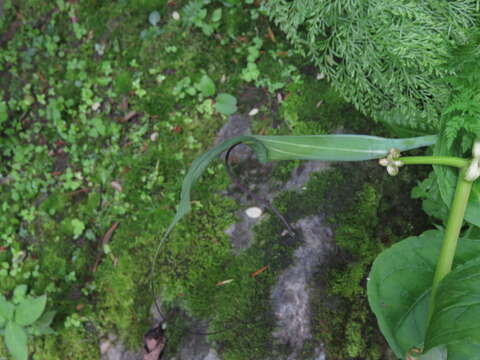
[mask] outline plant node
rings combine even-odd
[[[379,159],[379,164],[387,168],[387,171],[390,176],[394,176],[398,174],[399,168],[400,167],[404,165],[404,163],[403,162],[399,160],[400,156],[400,151],[397,149],[394,148],[390,149],[388,154],[386,158]]]

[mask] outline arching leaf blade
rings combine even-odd
[[[180,199],[176,214],[161,240],[163,242],[177,223],[190,211],[190,193],[194,184],[213,160],[233,145],[239,143],[244,143],[252,148],[260,162],[265,162],[273,160],[296,160],[353,161],[376,159],[386,156],[391,148],[396,148],[403,151],[434,144],[436,140],[436,135],[402,139],[389,139],[371,136],[359,135],[313,135],[309,136],[240,136],[229,139],[206,152],[194,160],[183,181]]]

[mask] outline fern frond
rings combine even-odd
[[[440,115],[450,96],[450,87],[441,79],[455,74],[455,70],[447,67],[450,47],[465,43],[477,18],[477,0],[434,0],[424,1],[402,0],[370,0],[366,1],[350,0],[269,0],[263,5],[268,14],[284,32],[297,51],[313,60],[321,72],[326,75],[338,92],[363,112],[373,116],[377,120],[418,130],[429,132],[437,131],[441,126]],[[399,114],[405,117],[400,120]]]

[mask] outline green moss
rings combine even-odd
[[[77,328],[68,328],[63,330],[61,334],[43,337],[40,339],[35,341],[34,345],[32,346],[33,360],[48,360],[57,359],[72,360],[99,359],[100,355],[97,334],[91,330],[88,330],[81,327]]]
[[[343,209],[335,214],[331,221],[336,226],[335,241],[341,252],[328,271],[327,280],[329,297],[316,304],[316,332],[318,337],[326,346],[327,357],[338,359],[346,359],[358,357],[371,360],[385,359],[385,342],[377,326],[375,318],[369,309],[366,290],[366,281],[371,264],[376,256],[388,245],[409,235],[413,229],[420,231],[426,227],[427,219],[421,212],[420,203],[398,195],[406,192],[407,188],[412,185],[416,169],[406,169],[396,178],[387,177],[380,169],[372,168],[368,165],[361,165],[363,184]],[[326,281],[324,275],[318,274],[319,283]],[[392,208],[398,211],[394,216],[391,212]],[[351,172],[351,166],[344,169]],[[399,208],[403,214],[398,214]]]

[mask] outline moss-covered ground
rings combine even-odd
[[[1,2],[0,33],[0,82],[0,293],[9,297],[16,286],[25,283],[33,296],[48,294],[47,309],[57,311],[52,326],[54,334],[29,339],[29,349],[34,360],[99,359],[98,339],[113,331],[129,348],[140,349],[143,335],[151,324],[150,308],[153,301],[149,282],[152,277],[167,309],[181,309],[189,315],[210,320],[209,331],[221,331],[209,337],[226,360],[263,359],[272,353],[272,323],[269,312],[269,290],[280,271],[290,264],[290,256],[298,243],[281,238],[282,224],[273,217],[257,227],[254,245],[236,257],[223,230],[236,221],[234,214],[239,205],[221,195],[229,183],[223,164],[215,164],[194,190],[193,214],[180,224],[160,252],[153,275],[151,261],[159,238],[173,216],[183,176],[193,159],[212,144],[227,116],[216,111],[215,100],[217,93],[230,93],[238,99],[238,113],[260,110],[253,118],[252,132],[262,134],[316,134],[345,129],[385,135],[384,130],[374,127],[333,92],[325,81],[319,79],[307,60],[294,56],[285,40],[255,2],[185,0],[79,1],[6,0]],[[331,359],[380,359],[385,348],[366,303],[364,280],[372,259],[382,248],[423,226],[413,204],[403,196],[416,179],[408,170],[401,179],[389,180],[378,170],[348,166],[314,177],[303,192],[283,192],[274,203],[292,221],[317,212],[327,212],[336,230],[340,259],[329,269],[328,287],[338,306],[330,311],[319,302],[314,321],[316,339],[325,343]],[[167,354],[172,354],[189,329],[182,325],[183,316],[169,318]],[[297,161],[277,165],[271,176],[286,180]],[[199,80],[206,74],[215,85],[212,95],[203,90]],[[269,269],[254,277],[249,275],[267,265]],[[8,357],[0,341],[0,356]],[[223,286],[216,285],[225,280],[234,280]]]

